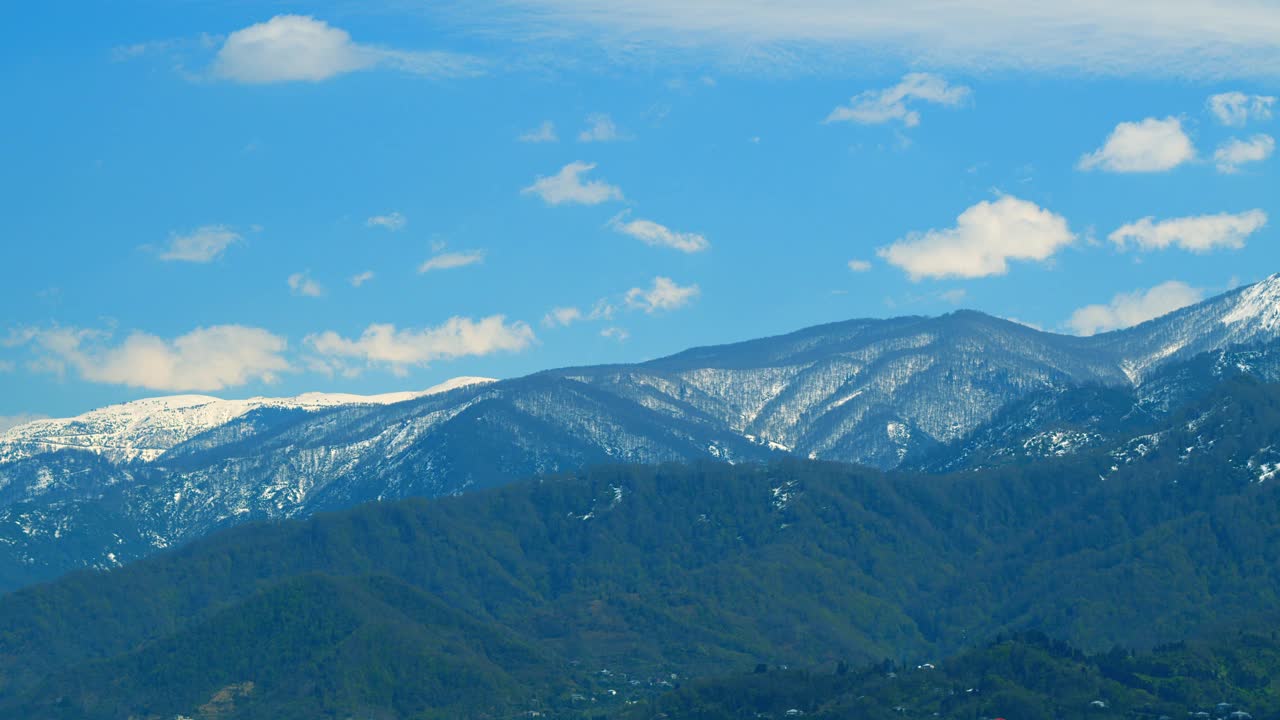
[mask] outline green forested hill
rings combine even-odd
[[[729,720],[800,717],[828,720],[851,718],[878,720],[939,717],[963,720],[1004,717],[1021,720],[1084,720],[1229,718],[1236,712],[1261,720],[1280,717],[1280,683],[1272,679],[1280,665],[1280,645],[1273,631],[1264,634],[1240,632],[1206,641],[1168,645],[1146,654],[1116,650],[1091,656],[1036,633],[1019,634],[935,663],[904,665],[888,661],[852,669],[846,664],[804,669],[767,668],[694,681],[682,688],[635,704],[617,715],[626,720],[672,719]]]
[[[114,571],[82,573],[0,598],[0,716],[34,718],[296,718],[506,717],[529,710],[569,717],[594,696],[597,710],[616,712],[690,677],[713,677],[761,663],[809,668],[889,659],[910,666],[950,655],[1009,630],[1038,630],[1096,653],[1116,646],[1148,648],[1280,609],[1280,494],[1266,476],[1265,449],[1280,442],[1280,388],[1241,380],[1188,408],[1139,447],[949,476],[890,475],[849,466],[791,461],[764,466],[616,467],[529,482],[455,498],[375,504],[299,522],[243,527]]]

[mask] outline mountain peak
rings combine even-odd
[[[1245,322],[1255,323],[1255,329],[1269,331],[1280,328],[1280,274],[1273,274],[1266,279],[1244,289],[1236,295],[1234,307],[1221,318],[1224,325],[1234,325]]]

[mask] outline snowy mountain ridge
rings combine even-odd
[[[558,369],[496,382],[459,381],[427,392],[369,398],[318,394],[278,400],[219,401],[201,395],[158,399],[104,409],[101,428],[83,418],[25,425],[0,437],[0,487],[0,587],[12,587],[80,566],[106,566],[183,542],[233,523],[300,516],[373,500],[457,494],[539,474],[572,471],[597,464],[765,460],[779,453],[880,467],[949,471],[1022,457],[1059,456],[1122,440],[1128,417],[1168,414],[1236,373],[1280,381],[1280,276],[1273,277],[1128,329],[1086,337],[1053,334],[970,310],[934,317],[851,320],[728,345],[701,347],[643,363]]]
[[[254,410],[266,408],[312,412],[347,405],[390,405],[473,385],[496,382],[490,378],[458,377],[422,391],[397,392],[366,396],[352,394],[312,392],[285,398],[261,397],[228,400],[206,395],[179,395],[147,398],[101,408],[71,418],[38,420],[15,427],[0,435],[0,463],[11,462],[44,453],[70,449],[92,452],[116,463],[151,462],[168,450],[205,432],[226,424]]]

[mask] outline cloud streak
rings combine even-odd
[[[1174,247],[1197,253],[1205,253],[1218,249],[1243,249],[1248,237],[1263,228],[1268,220],[1267,214],[1259,208],[1242,213],[1236,214],[1225,213],[1178,218],[1157,222],[1151,217],[1146,217],[1118,228],[1109,235],[1109,240],[1122,249],[1132,245],[1143,251],[1161,250]]]
[[[159,259],[166,261],[201,263],[209,263],[221,257],[230,246],[241,241],[242,237],[239,233],[224,225],[206,225],[184,235],[172,234],[168,246],[160,252]]]
[[[372,216],[366,220],[366,227],[380,227],[395,233],[405,228],[408,222],[407,218],[399,212],[393,212],[383,215]]]
[[[454,269],[484,262],[485,253],[481,251],[472,251],[470,252],[455,252],[439,254],[422,263],[417,270],[421,274],[434,271]]]
[[[584,180],[585,175],[595,169],[596,164],[578,161],[567,164],[554,176],[540,176],[529,186],[522,189],[521,194],[538,196],[544,203],[553,206],[568,204],[597,205],[613,200],[621,200],[623,196],[620,188],[600,180]]]
[[[675,231],[661,224],[646,219],[625,220],[627,213],[625,212],[610,220],[609,224],[616,232],[639,240],[650,246],[671,248],[687,254],[702,252],[710,249],[710,243],[703,235],[696,233]]]
[[[767,0],[703,0],[693,3],[677,0],[514,0],[501,6],[504,13],[481,18],[510,35],[534,41],[553,33],[597,40],[613,54],[645,52],[664,59],[712,54],[730,63],[808,68],[823,63],[890,55],[919,65],[979,70],[1010,69],[1046,72],[1073,71],[1107,75],[1150,74],[1187,77],[1280,76],[1280,15],[1271,4],[1249,0],[1182,0],[1174,4],[1158,0],[1077,0],[1071,3],[1014,0],[796,0],[784,3]]]
[[[500,314],[477,320],[455,316],[439,326],[414,329],[399,329],[393,324],[370,324],[358,338],[346,338],[331,330],[308,336],[303,342],[319,356],[342,363],[354,361],[369,367],[384,367],[399,375],[404,375],[411,367],[422,367],[438,360],[448,360],[470,356],[482,356],[500,352],[519,352],[537,341],[532,328],[524,322],[509,322]]]
[[[853,97],[849,104],[835,108],[825,119],[825,123],[850,122],[861,124],[880,124],[896,121],[907,127],[916,127],[920,121],[919,111],[908,106],[919,102],[954,107],[964,102],[971,94],[970,87],[949,85],[942,77],[926,73],[912,73],[907,75],[896,85],[887,89],[865,91]]]

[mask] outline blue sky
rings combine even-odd
[[[1004,0],[864,2],[510,0],[502,3],[134,2],[10,6],[0,12],[0,76],[7,98],[0,119],[0,268],[0,418],[73,414],[107,403],[181,391],[233,397],[324,390],[367,393],[426,387],[456,375],[516,376],[548,367],[643,360],[695,346],[769,335],[840,319],[976,309],[1058,332],[1090,333],[1125,326],[1280,270],[1275,142],[1280,112],[1280,10],[1256,2],[1109,3],[1015,3]]]

